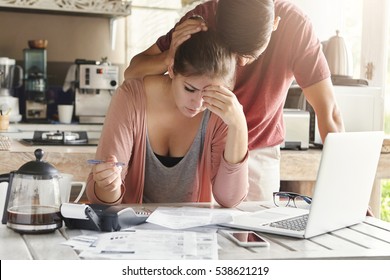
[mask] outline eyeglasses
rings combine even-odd
[[[274,204],[278,207],[288,207],[305,208],[309,208],[312,200],[312,198],[307,196],[291,192],[274,192],[273,195]]]

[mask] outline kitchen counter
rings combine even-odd
[[[87,159],[94,159],[97,146],[50,146],[30,145],[22,144],[18,139],[32,139],[34,131],[86,131],[89,139],[99,139],[102,128],[102,124],[51,124],[11,123],[8,131],[0,131],[0,135],[7,136],[11,139],[11,145],[9,151],[0,151],[1,155],[0,160],[0,174],[6,173],[17,170],[25,163],[35,159],[34,152],[37,148],[41,148],[45,153],[43,159],[48,162],[54,165],[60,172],[74,174],[74,181],[85,181],[90,171],[91,166],[87,164]]]
[[[70,154],[68,153],[77,154],[84,153],[91,154],[95,154],[97,146],[79,146],[69,145],[65,146],[43,145],[29,145],[21,143],[18,139],[12,139],[11,142],[11,147],[9,151],[12,153],[24,152],[33,154],[35,150],[39,148],[43,150],[45,152],[52,152],[64,154]]]
[[[17,170],[24,164],[29,161],[35,160],[34,152],[36,148],[41,148],[45,153],[43,159],[56,167],[60,172],[74,174],[74,181],[85,181],[90,171],[91,166],[87,164],[87,159],[94,159],[97,146],[30,146],[22,144],[16,139],[11,139],[11,147],[9,151],[0,151],[1,156],[0,159],[0,174],[6,173]]]
[[[89,139],[99,139],[103,125],[101,124],[79,124],[75,123],[71,124],[44,124],[22,123],[11,123],[9,129],[4,131],[0,131],[0,135],[4,135],[10,138],[15,139],[23,139],[21,138],[32,139],[34,130],[35,131],[86,131]]]

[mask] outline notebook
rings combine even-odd
[[[246,229],[301,238],[308,238],[349,226],[362,222],[365,218],[374,181],[384,136],[383,131],[371,131],[367,132],[355,132],[329,133],[324,143],[321,159],[314,190],[312,202],[309,209],[302,209],[290,207],[277,207],[233,217],[233,222],[222,225],[234,228]],[[307,223],[301,230],[281,228],[281,221],[301,216],[306,217]]]

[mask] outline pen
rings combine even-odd
[[[101,160],[89,159],[91,160],[87,160],[87,163],[90,164],[97,164],[104,163],[107,161]],[[127,164],[120,162],[113,162],[113,164],[115,164],[117,166],[124,166]]]
[[[104,254],[135,254],[135,251],[123,251],[107,250],[102,250],[101,253]]]

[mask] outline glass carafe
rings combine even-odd
[[[52,165],[46,162],[42,161],[43,152],[40,148],[35,151],[36,160],[26,163],[17,171],[12,173],[10,177],[7,210],[7,226],[18,232],[29,233],[40,233],[51,232],[61,227],[62,223],[60,212],[60,204],[59,173]]]

